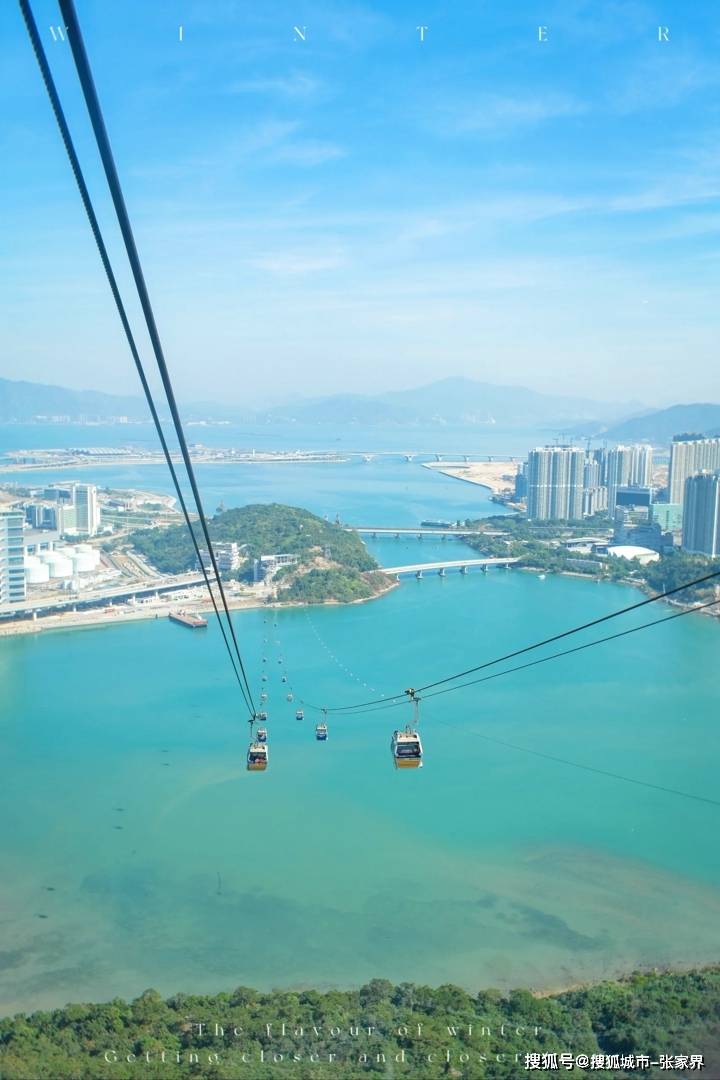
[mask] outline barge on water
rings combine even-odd
[[[183,611],[171,611],[168,616],[170,620],[192,629],[203,628],[207,626],[207,621],[204,617]]]

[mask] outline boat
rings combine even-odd
[[[448,521],[436,520],[427,520],[420,523],[421,527],[432,528],[453,528],[454,523]]]
[[[326,741],[328,737],[328,728],[326,723],[318,723],[316,726],[316,740],[321,741]]]
[[[408,725],[403,731],[394,730],[391,741],[391,749],[396,767],[401,768],[421,768],[423,752],[421,739],[417,731]]]
[[[267,743],[267,728],[259,728],[257,734],[257,741],[261,743]]]
[[[186,627],[194,629],[207,627],[207,621],[204,617],[181,610],[169,612],[168,616],[170,620]]]
[[[250,744],[247,754],[247,771],[264,771],[268,765],[268,749],[267,744],[256,741]]]

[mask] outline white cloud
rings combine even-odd
[[[344,265],[345,259],[341,253],[323,253],[312,254],[300,251],[296,252],[284,251],[286,252],[271,252],[256,256],[250,260],[250,265],[254,268],[280,276],[295,275],[304,275],[336,269]]]
[[[294,71],[284,76],[246,79],[232,83],[227,88],[227,92],[231,94],[266,94],[297,99],[307,99],[317,97],[326,86],[322,81],[314,77],[298,71]]]
[[[488,94],[469,100],[464,96],[455,100],[437,103],[431,122],[434,130],[439,134],[461,136],[479,133],[502,133],[514,131],[519,128],[533,126],[560,118],[580,115],[588,109],[585,104],[569,96],[549,93],[530,97],[507,96]]]

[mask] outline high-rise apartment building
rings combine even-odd
[[[619,445],[607,451],[607,465],[606,482],[608,490],[608,509],[611,515],[614,513],[618,488],[631,486],[636,487],[650,487],[652,483],[652,446],[645,444],[638,444],[630,446]]]
[[[554,446],[533,449],[528,456],[527,477],[527,506],[528,518],[532,520],[581,520],[583,515],[583,482],[585,454],[581,447]]]
[[[22,511],[2,510],[0,514],[0,603],[11,603],[24,600],[26,596],[23,550],[23,537],[24,515]]]
[[[668,502],[683,504],[685,485],[688,478],[704,471],[713,472],[720,469],[720,437],[706,438],[695,436],[679,436],[672,441],[670,454]]]
[[[687,478],[684,487],[683,521],[682,528],[682,546],[685,551],[715,557],[720,556],[720,474],[705,472]]]

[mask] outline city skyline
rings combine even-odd
[[[206,398],[212,380],[229,400],[263,400],[280,386],[287,395],[407,388],[450,374],[599,398],[639,399],[650,406],[720,398],[720,376],[716,373],[718,192],[713,103],[719,76],[713,60],[713,10],[705,3],[678,18],[659,3],[547,5],[547,41],[538,41],[538,15],[528,7],[484,9],[481,28],[473,5],[461,2],[449,16],[437,2],[428,4],[421,19],[411,5],[274,4],[260,12],[242,4],[128,6],[121,27],[96,0],[86,0],[79,9],[169,360],[182,396]],[[2,376],[135,393],[135,378],[19,15],[8,6],[2,13],[3,102],[7,116],[4,227],[9,253],[2,271],[7,313]],[[118,245],[66,45],[49,37],[58,9],[42,1],[35,11],[114,255]],[[657,26],[668,24],[670,41],[658,41]],[[118,34],[126,45],[118,62]]]

